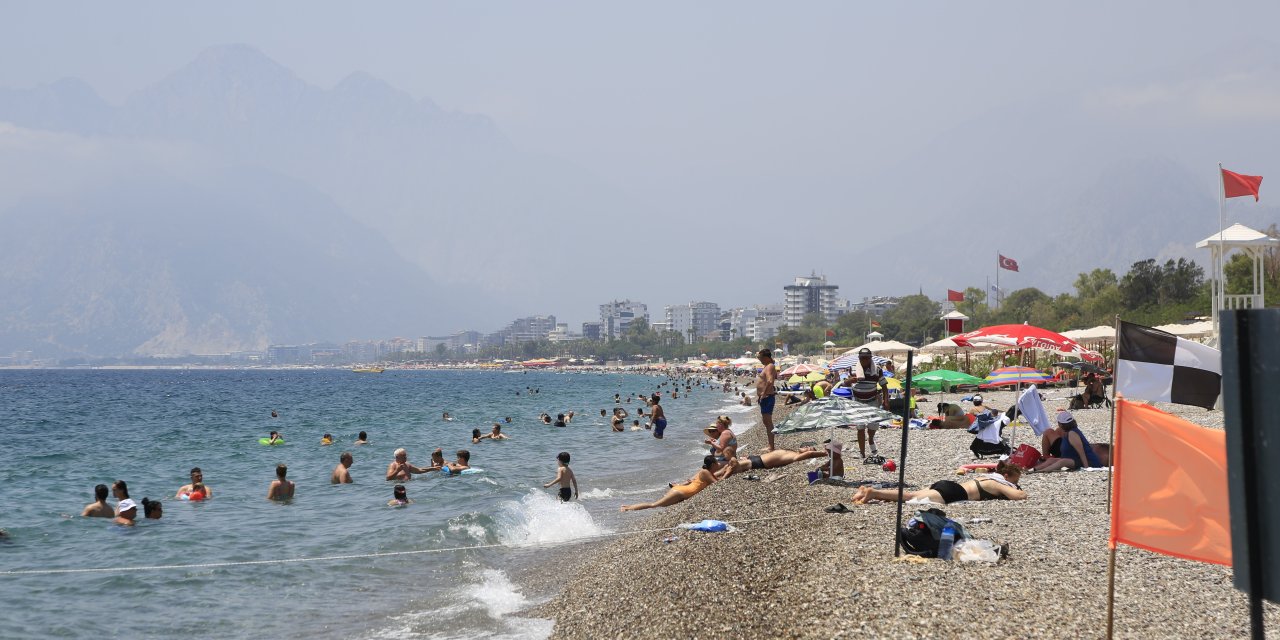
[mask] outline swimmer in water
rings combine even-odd
[[[275,431],[271,431],[269,436],[269,440],[268,444],[273,445],[283,440],[282,436],[279,432]]]
[[[117,506],[117,512],[113,523],[123,526],[134,526],[137,513],[136,505],[132,499],[125,498],[120,500]]]
[[[163,514],[162,505],[159,500],[151,500],[148,498],[144,497],[142,501],[144,516],[145,519],[161,519]]]
[[[288,501],[294,496],[295,485],[293,482],[286,479],[287,471],[287,466],[283,463],[276,466],[276,480],[273,480],[269,486],[267,497],[268,500],[283,501]]]
[[[453,419],[448,412],[444,412],[442,416],[442,420],[445,421],[452,421]]]
[[[340,456],[340,461],[331,474],[331,484],[345,484],[353,482],[349,472],[349,468],[353,463],[353,455],[349,452],[343,452]]]
[[[326,433],[322,436],[321,443],[322,446],[328,446],[333,444],[333,438],[331,434]]]
[[[274,418],[278,418],[278,413],[274,410],[272,410],[271,413],[271,417]]]
[[[365,445],[369,444],[366,431],[359,432],[357,440],[353,443],[356,445]]]
[[[567,502],[572,498],[578,498],[578,487],[576,481],[576,477],[569,466],[571,455],[567,452],[560,452],[557,456],[558,466],[557,473],[554,479],[548,483],[544,484],[544,488],[548,488],[557,483],[560,485],[559,492],[559,496],[562,502]]]
[[[478,444],[484,439],[490,438],[490,434],[484,434],[482,435],[479,429],[473,429],[472,437],[471,440],[473,444]]]
[[[407,455],[407,450],[403,448],[398,448],[393,452],[394,458],[388,467],[385,479],[389,481],[393,480],[404,481],[411,480],[413,474],[421,474],[439,469],[417,467],[408,462]]]
[[[203,498],[212,498],[211,491],[206,485],[203,485],[203,476],[200,467],[193,467],[190,471],[190,477],[191,483],[183,486],[178,490],[175,497],[180,498],[186,496],[190,499],[190,495],[198,484],[203,490]]]
[[[487,437],[493,440],[497,440],[508,439],[508,435],[501,433],[501,425],[497,423],[494,423],[491,431]]]
[[[456,452],[456,460],[454,463],[450,463],[444,466],[451,473],[459,473],[470,468],[469,463],[470,454],[468,450],[463,449]]]
[[[100,484],[95,487],[95,502],[86,505],[80,517],[101,517],[112,518],[116,515],[113,509],[106,501],[109,494],[109,488],[104,484]]]
[[[402,507],[413,503],[413,501],[407,497],[407,491],[404,485],[398,485],[393,486],[393,498],[386,503],[392,507]]]
[[[192,485],[192,489],[185,497],[190,501],[201,501],[207,498],[208,496],[207,490],[203,483],[197,482]]]

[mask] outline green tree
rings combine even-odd
[[[443,343],[438,343],[435,348],[435,354],[437,360],[445,360],[447,353],[447,346]]]
[[[941,313],[941,304],[923,295],[916,294],[902,297],[898,305],[886,311],[881,321],[883,334],[888,338],[911,344],[922,345],[941,334],[943,329],[940,319]]]

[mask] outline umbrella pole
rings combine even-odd
[[[896,523],[894,529],[895,547],[894,556],[899,557],[901,553],[901,538],[900,534],[902,521],[905,474],[905,464],[907,456],[910,402],[908,396],[908,401],[904,403],[902,414],[902,431],[900,457],[898,468],[899,472]],[[911,387],[912,377],[913,352],[908,350],[907,363],[906,381],[905,388],[909,391]]]

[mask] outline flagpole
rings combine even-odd
[[[1216,346],[1220,348],[1221,338],[1220,326],[1221,312],[1225,303],[1224,243],[1223,243],[1225,227],[1225,183],[1223,179],[1223,167],[1219,161],[1217,179],[1219,187],[1219,229],[1218,246],[1212,253],[1214,261],[1216,288],[1213,304],[1213,328]]]
[[[895,545],[894,557],[899,557],[901,552],[901,530],[905,481],[905,464],[907,456],[910,407],[910,391],[912,382],[913,358],[914,350],[908,350],[905,381],[906,398],[902,412],[902,432],[900,456],[898,467],[899,474],[898,487],[896,524],[894,529]]]
[[[996,308],[998,309],[1000,306],[1000,286],[999,288],[1001,266],[1000,261],[1000,253],[998,249],[997,253],[996,288]]]
[[[1115,338],[1113,351],[1112,368],[1111,367],[1113,378],[1111,392],[1110,439],[1111,447],[1111,458],[1108,465],[1107,476],[1108,497],[1106,513],[1110,514],[1112,506],[1111,501],[1112,475],[1114,466],[1116,446],[1115,441],[1115,429],[1116,399],[1118,375],[1118,358],[1120,331],[1120,317],[1117,313],[1114,318],[1115,330]]]
[[[1114,594],[1115,562],[1117,550],[1117,544],[1115,538],[1115,516],[1113,513],[1109,519],[1110,530],[1108,542],[1110,549],[1108,569],[1107,614],[1107,639],[1111,640],[1113,636],[1114,608]],[[1112,441],[1112,467],[1117,466],[1120,454],[1120,443]],[[1117,402],[1112,404],[1114,409],[1118,404],[1119,396],[1117,395]],[[1109,492],[1109,504],[1111,499]]]

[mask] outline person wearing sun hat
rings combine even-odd
[[[1080,429],[1073,415],[1068,411],[1059,411],[1056,420],[1057,426],[1063,433],[1060,446],[1061,457],[1047,459],[1032,470],[1038,472],[1055,471],[1061,469],[1073,470],[1088,467],[1100,467],[1104,465],[1094,448]]]
[[[116,524],[124,526],[134,526],[137,513],[137,507],[134,501],[126,497],[119,501],[117,507],[117,514],[114,521]]]

